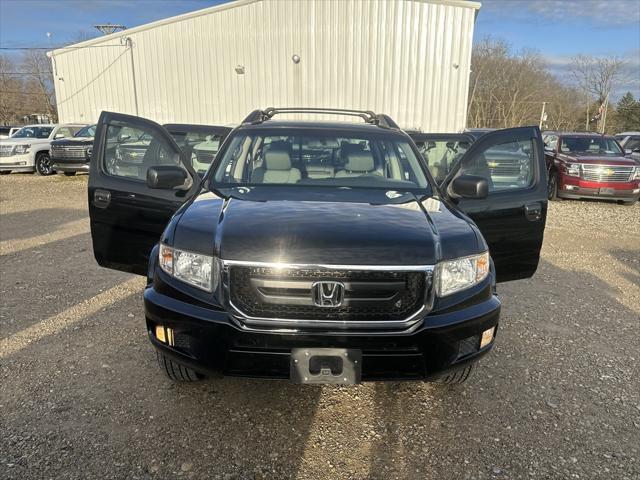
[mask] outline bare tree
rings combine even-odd
[[[572,74],[578,85],[583,91],[595,100],[602,104],[606,101],[614,86],[618,83],[623,84],[626,80],[624,77],[624,68],[626,64],[622,59],[615,57],[597,57],[585,55],[578,55],[573,58],[572,69]]]
[[[29,113],[45,113],[52,121],[56,120],[55,102],[53,84],[53,78],[51,70],[51,63],[45,52],[38,50],[26,50],[23,54],[21,68],[25,75],[25,90],[33,97],[32,102],[37,110]]]

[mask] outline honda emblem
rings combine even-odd
[[[330,281],[322,281],[313,283],[311,291],[312,291],[312,298],[315,306],[322,307],[339,307],[342,303],[344,299],[345,287],[343,283]]]

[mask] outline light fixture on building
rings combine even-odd
[[[299,64],[301,59],[300,60],[300,56],[296,54],[295,53],[292,57],[292,60],[294,64]]]
[[[241,75],[245,74],[245,67],[242,65],[237,65],[235,68],[235,72],[239,75]]]

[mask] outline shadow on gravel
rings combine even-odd
[[[79,209],[57,208],[44,208],[40,209],[4,214],[0,216],[0,241],[23,239],[34,237],[64,229],[65,224],[74,221],[87,217],[86,208]]]
[[[621,263],[633,271],[633,273],[624,272],[620,274],[633,284],[640,287],[640,237],[638,240],[638,249],[634,250],[624,250],[618,249],[610,250],[608,253]]]

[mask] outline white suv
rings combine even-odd
[[[75,124],[37,124],[24,126],[9,138],[0,140],[0,174],[22,171],[36,171],[41,175],[50,175],[55,173],[52,167],[49,152],[51,141],[55,139],[71,137],[85,125]]]

